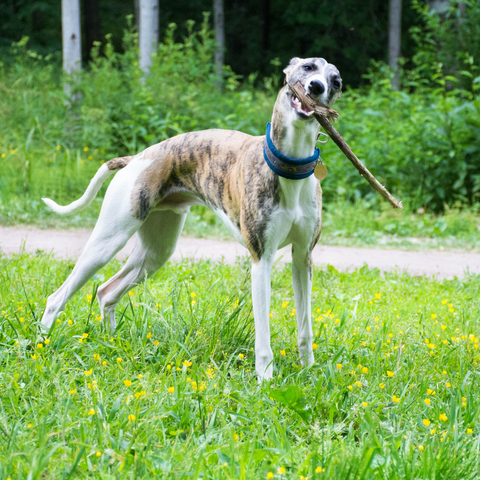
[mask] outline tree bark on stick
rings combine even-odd
[[[215,45],[214,59],[216,75],[217,79],[215,83],[215,89],[221,90],[223,86],[223,75],[224,57],[225,45],[224,22],[224,9],[223,0],[213,0],[214,20],[214,24],[216,47]]]
[[[80,7],[79,0],[62,0],[62,44],[63,68],[66,74],[73,75],[81,70],[81,40],[80,17]],[[72,96],[72,85],[69,80],[64,83],[64,92],[72,101],[76,101],[76,96]]]
[[[159,11],[159,0],[140,0],[139,4],[140,6],[139,38],[140,54],[140,67],[146,76],[148,74],[152,63],[152,54],[158,49]]]
[[[392,82],[392,87],[396,90],[400,89],[399,72],[398,59],[401,55],[401,24],[402,4],[402,0],[390,0],[389,17],[389,65],[394,76]]]
[[[339,114],[334,110],[324,105],[319,104],[312,99],[305,91],[303,85],[298,83],[293,85],[288,84],[293,93],[300,101],[303,107],[310,111],[314,111],[315,118],[320,124],[345,155],[353,164],[359,172],[379,194],[391,204],[395,208],[403,209],[402,203],[397,201],[384,186],[380,184],[374,176],[356,156],[330,122],[329,118],[336,120]]]

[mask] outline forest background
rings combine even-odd
[[[61,12],[57,0],[32,1],[8,0],[3,2],[0,34],[0,223],[39,223],[43,225],[89,225],[96,218],[101,199],[92,210],[59,223],[39,199],[47,195],[62,204],[78,198],[101,163],[115,156],[136,153],[145,147],[182,132],[211,128],[230,128],[262,136],[283,78],[282,70],[292,56],[322,56],[339,68],[344,82],[344,93],[336,106],[341,116],[336,128],[376,177],[404,202],[405,212],[381,216],[387,208],[331,142],[322,147],[322,154],[331,174],[322,182],[328,214],[338,216],[352,205],[375,214],[364,215],[387,234],[441,236],[464,230],[471,236],[478,232],[477,217],[480,192],[480,72],[477,65],[480,54],[480,2],[426,2],[414,0],[403,1],[400,88],[392,87],[393,72],[388,68],[388,2],[373,0],[361,5],[352,0],[291,3],[287,0],[239,1],[225,2],[225,65],[223,71],[223,91],[219,94],[213,58],[215,43],[210,1],[160,2],[160,44],[145,83],[139,65],[134,2],[84,0],[82,4],[83,71],[73,80],[76,102],[70,105],[64,92],[61,62]],[[216,223],[206,210],[199,208],[197,220],[207,226]]]

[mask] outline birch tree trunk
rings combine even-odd
[[[392,82],[392,85],[395,90],[398,90],[400,86],[399,77],[398,59],[401,55],[401,22],[402,0],[390,0],[389,17],[389,65],[394,75]]]
[[[63,68],[66,74],[72,75],[81,70],[81,41],[80,18],[80,7],[79,0],[62,0],[62,42]],[[76,97],[71,94],[72,85],[68,81],[64,83],[64,91],[71,101],[75,101]]]
[[[150,69],[152,61],[152,54],[158,49],[159,21],[159,0],[139,0],[139,7],[140,11],[139,34],[140,60],[140,67],[143,71],[146,76]]]
[[[221,91],[223,84],[223,75],[224,57],[225,45],[224,22],[224,9],[223,0],[213,0],[214,19],[215,39],[216,43],[214,57],[215,67],[217,79],[215,83],[215,88]]]

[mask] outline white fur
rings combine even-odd
[[[73,202],[67,206],[61,206],[49,198],[42,198],[46,205],[55,212],[62,215],[73,213],[80,211],[87,207],[93,201],[104,182],[114,171],[108,169],[107,165],[103,164],[92,179],[89,185],[81,198]]]

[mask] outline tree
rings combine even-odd
[[[402,0],[390,0],[389,17],[389,65],[394,75],[392,82],[393,89],[399,90],[399,76],[398,59],[401,55],[401,24]]]
[[[215,85],[217,89],[221,90],[223,83],[223,76],[224,56],[225,46],[224,23],[224,11],[223,0],[215,0],[213,1],[215,38],[216,42],[214,58],[216,69],[216,75],[218,78]]]
[[[148,74],[152,61],[151,56],[156,51],[158,46],[159,26],[159,0],[140,0],[139,4],[140,10],[139,35],[140,57],[140,68],[144,71],[145,75]]]
[[[81,41],[80,18],[80,9],[79,0],[62,0],[62,42],[63,64],[63,68],[66,74],[72,75],[81,70]],[[77,99],[71,95],[71,82],[65,82],[64,87],[64,92],[73,102]]]

